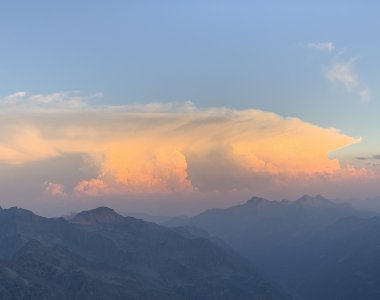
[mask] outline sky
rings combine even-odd
[[[191,214],[210,207],[222,207],[240,203],[255,195],[271,199],[296,198],[304,194],[320,194],[335,198],[380,196],[380,143],[379,52],[380,4],[376,1],[124,1],[40,1],[0,1],[0,186],[2,207],[21,206],[46,215],[57,215],[100,205],[108,205],[127,212],[148,212],[154,214]]]

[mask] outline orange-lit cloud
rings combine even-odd
[[[154,192],[189,191],[193,188],[188,178],[187,169],[187,163],[184,154],[177,150],[174,144],[165,145],[158,143],[158,141],[151,142],[147,141],[133,141],[129,142],[116,142],[108,144],[103,153],[103,159],[100,166],[98,178],[80,181],[75,189],[76,194],[91,195],[97,195],[105,193],[128,193],[144,192],[149,193]]]
[[[0,115],[0,161],[10,164],[24,164],[31,161],[39,161],[53,157],[69,154],[83,154],[97,170],[97,176],[78,181],[71,195],[82,196],[92,196],[134,193],[160,193],[246,189],[260,185],[260,179],[279,185],[307,178],[322,178],[326,180],[347,180],[372,176],[371,172],[349,166],[341,166],[338,160],[329,158],[329,153],[361,141],[343,134],[337,129],[320,127],[295,118],[285,118],[273,113],[255,110],[210,109],[199,110],[190,102],[183,104],[152,104],[144,106],[102,107],[89,107],[78,110],[71,108],[64,111],[52,109],[27,112],[23,111]],[[52,195],[63,195],[63,183],[54,184],[50,183],[44,188]],[[60,106],[65,106],[61,95],[57,95],[58,99],[46,96],[39,100],[35,98],[27,101],[50,102],[58,101]],[[17,105],[21,105],[18,99],[26,94],[15,95]],[[82,103],[76,97],[74,103]],[[13,102],[8,99],[6,105]]]
[[[61,184],[60,184],[49,182],[45,181],[47,182],[44,182],[44,187],[45,193],[49,195],[55,197],[64,196],[68,195],[64,192],[64,186]]]

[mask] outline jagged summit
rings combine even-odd
[[[295,202],[296,204],[300,204],[307,205],[315,207],[329,207],[337,205],[335,203],[320,195],[313,196],[309,195],[303,195],[303,196],[296,200]]]
[[[0,208],[0,211],[1,215],[9,217],[10,218],[25,219],[44,218],[37,215],[32,212],[32,211],[14,206],[15,207],[5,208]]]
[[[261,204],[271,202],[271,201],[261,197],[253,196],[253,197],[249,199],[246,203],[247,204]]]
[[[71,223],[84,224],[93,224],[91,225],[98,224],[115,224],[120,223],[124,221],[124,217],[117,213],[112,209],[107,207],[98,207],[98,208],[90,210],[79,212],[75,217],[70,220]]]

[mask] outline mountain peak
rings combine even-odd
[[[246,204],[256,204],[256,205],[269,202],[271,201],[265,199],[261,197],[257,197],[255,196],[253,197],[246,202]]]
[[[86,224],[90,225],[90,224],[94,225],[95,224],[114,224],[121,223],[124,221],[124,217],[115,212],[113,209],[106,207],[98,207],[98,208],[86,211],[83,211],[77,214],[70,222],[80,224]]]
[[[0,212],[5,215],[12,216],[12,218],[19,218],[23,219],[34,218],[40,218],[39,216],[34,214],[32,211],[21,208],[19,208],[16,206],[8,208],[5,209],[1,208],[0,207]]]
[[[316,207],[330,207],[335,205],[334,202],[331,201],[324,197],[320,195],[313,196],[304,194],[302,197],[295,201],[295,203],[311,206]]]

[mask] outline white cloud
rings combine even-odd
[[[319,43],[308,43],[306,46],[310,48],[317,49],[317,50],[330,52],[334,51],[336,47],[335,46],[332,42],[321,42]]]
[[[102,110],[100,111],[119,112],[162,113],[167,112],[188,113],[195,112],[197,109],[192,101],[176,102],[166,102],[164,103],[154,102],[143,104],[106,105],[94,103],[93,100],[102,99],[104,94],[100,93],[84,96],[76,92],[61,92],[46,94],[30,94],[22,91],[0,98],[0,111],[4,113],[9,112],[25,113],[26,112],[60,112],[91,111]]]
[[[130,104],[118,106],[98,107],[98,109],[102,109],[106,108],[109,110],[125,111],[132,112],[158,113],[161,112],[178,112],[176,113],[185,112],[195,112],[197,109],[192,101],[187,101],[183,102],[170,102],[162,103],[156,102],[144,104]]]
[[[369,90],[368,89],[364,89],[359,92],[361,102],[365,103],[369,103],[371,99],[371,94]]]
[[[25,92],[20,91],[0,99],[0,108],[2,112],[14,112],[47,111],[57,111],[68,110],[89,109],[90,107],[89,103],[95,99],[103,97],[104,96],[100,93],[87,96],[82,96],[78,93],[74,92],[60,92],[48,94],[28,94]]]
[[[350,91],[354,88],[358,86],[359,84],[358,76],[357,75],[353,69],[353,65],[356,60],[356,58],[352,58],[347,61],[343,62],[334,61],[329,68],[326,74],[327,79],[330,81],[334,82],[338,82],[344,85],[347,90]]]
[[[2,99],[2,103],[6,105],[11,105],[16,103],[21,99],[26,96],[26,92],[20,91],[13,94],[9,95]]]
[[[305,46],[321,51],[328,52],[333,52],[335,53],[334,57],[329,66],[325,74],[326,78],[331,82],[335,82],[343,85],[348,92],[358,95],[362,103],[370,103],[370,98],[371,91],[367,88],[363,88],[362,83],[359,78],[358,74],[354,71],[354,65],[357,60],[356,56],[346,60],[338,59],[342,57],[346,51],[344,48],[337,48],[333,42],[319,42],[317,43],[309,43]]]

